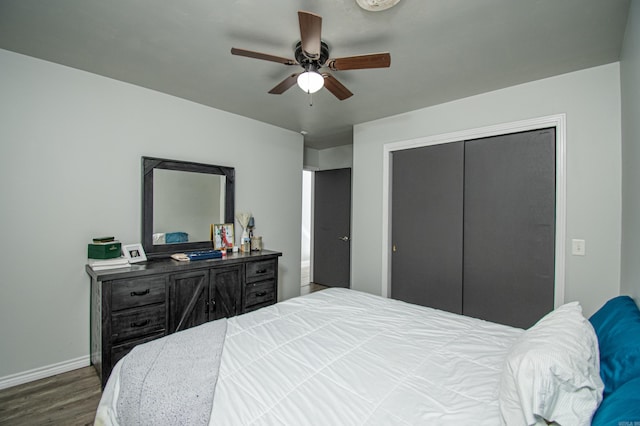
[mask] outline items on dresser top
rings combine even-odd
[[[277,299],[278,263],[279,252],[264,250],[258,253],[230,253],[224,258],[208,259],[196,262],[177,262],[169,258],[131,265],[128,269],[97,270],[88,265],[86,269],[91,278],[91,360],[104,386],[114,365],[137,345],[220,318],[230,317],[276,303]]]
[[[113,236],[106,236],[102,237],[94,237],[93,239],[93,243],[96,244],[102,244],[111,242],[115,241],[115,237]]]
[[[88,259],[88,263],[95,271],[127,267],[129,266],[128,260],[121,254],[121,243],[116,240],[114,236],[104,236],[102,237],[94,237],[88,247],[87,255]]]
[[[147,260],[146,254],[143,248],[141,243],[135,243],[122,246],[122,253],[123,257],[127,259],[129,263],[133,263],[146,262]]]
[[[97,237],[92,239],[92,243],[88,244],[88,248],[87,257],[90,259],[107,259],[118,258],[121,254],[121,243],[111,236],[106,237]]]
[[[184,253],[176,253],[170,256],[173,260],[184,261],[213,259],[222,258],[223,256],[223,252],[219,250],[210,249],[212,250],[201,250],[192,252]]]
[[[95,271],[103,270],[120,268],[129,267],[130,265],[129,261],[123,257],[116,257],[118,258],[100,260],[100,259],[88,259],[88,265]]]

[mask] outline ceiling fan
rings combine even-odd
[[[281,94],[297,83],[304,92],[314,93],[324,87],[340,100],[346,99],[354,95],[332,75],[326,72],[319,72],[323,66],[333,71],[379,68],[385,68],[390,66],[390,53],[367,54],[333,59],[329,59],[329,47],[321,38],[322,17],[314,13],[303,11],[298,11],[301,40],[296,45],[294,51],[295,59],[291,59],[258,52],[235,48],[231,48],[231,54],[280,63],[286,65],[298,65],[302,67],[303,71],[291,74],[268,92],[272,94]]]

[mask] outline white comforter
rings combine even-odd
[[[507,351],[522,330],[344,289],[329,289],[302,297],[296,298],[244,315],[229,319],[227,333],[210,421],[214,425],[494,425],[501,424],[497,399],[500,374]]]

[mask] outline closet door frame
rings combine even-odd
[[[388,298],[391,293],[391,214],[391,200],[392,152],[397,151],[459,141],[469,140],[553,127],[556,132],[556,213],[554,298],[554,307],[559,307],[564,303],[565,285],[566,205],[566,114],[561,114],[548,116],[443,134],[401,141],[385,144],[383,148],[383,165],[382,224],[382,282],[381,295]]]

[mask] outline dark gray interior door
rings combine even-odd
[[[332,287],[350,287],[350,232],[351,210],[351,168],[315,172],[314,187],[313,250],[313,282]]]
[[[392,156],[392,183],[391,194],[392,206],[391,223],[392,258],[391,271],[391,298],[458,313],[462,313],[463,172],[464,158],[463,141],[394,152]]]
[[[469,141],[465,145],[464,251],[464,275],[463,314],[491,321],[525,328],[530,326],[553,308],[554,294],[555,262],[555,129],[545,129]]]

